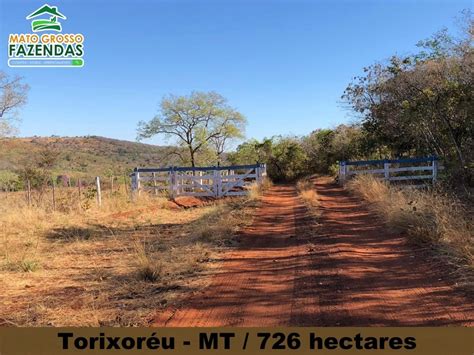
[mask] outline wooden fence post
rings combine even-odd
[[[133,201],[134,199],[134,195],[136,187],[136,179],[135,172],[134,172],[129,176],[131,177],[130,184],[130,200]]]
[[[99,207],[101,206],[102,202],[101,197],[101,193],[100,178],[98,175],[95,179],[96,184],[97,196],[97,202]]]
[[[56,205],[55,190],[55,185],[54,178],[51,179],[52,185],[52,195],[53,211],[57,210],[56,209]]]
[[[27,199],[28,207],[32,206],[31,205],[31,184],[29,179],[27,179]]]

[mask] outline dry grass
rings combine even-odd
[[[314,216],[319,216],[319,205],[320,207],[319,197],[313,183],[310,178],[306,178],[298,180],[296,186],[299,196],[301,197],[305,204]]]
[[[456,265],[468,268],[471,275],[474,268],[473,258],[474,250],[474,237],[473,233],[474,227],[472,219],[465,207],[455,198],[444,192],[433,190],[423,191],[412,189],[398,189],[372,177],[359,175],[347,185],[353,191],[370,203],[372,208],[384,218],[388,225],[399,230],[406,231],[413,241],[434,247],[450,261]]]
[[[251,220],[251,203],[246,199],[234,199],[223,202],[212,203],[196,208],[181,209],[162,198],[144,195],[132,204],[125,195],[104,193],[103,206],[98,208],[93,199],[85,209],[76,202],[72,208],[57,208],[54,213],[46,200],[32,207],[27,207],[23,194],[0,195],[2,202],[0,206],[0,289],[0,324],[27,326],[86,326],[145,325],[156,310],[169,304],[189,293],[205,286],[208,279],[204,276],[212,272],[216,265],[215,256],[222,248],[234,244],[234,232]],[[59,198],[66,198],[69,191],[57,191]]]
[[[271,180],[267,177],[266,176],[261,184],[254,183],[250,186],[249,193],[249,199],[252,200],[258,200],[263,193],[267,190],[273,186],[273,184]]]

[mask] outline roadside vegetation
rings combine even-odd
[[[317,210],[318,199],[310,181],[304,177],[319,174],[337,176],[339,161],[431,156],[436,154],[444,167],[435,186],[428,185],[424,190],[409,189],[401,190],[367,176],[360,176],[350,183],[351,190],[363,197],[372,205],[374,211],[382,216],[390,227],[406,231],[412,240],[433,248],[449,262],[468,270],[463,276],[472,279],[473,263],[472,257],[474,241],[472,219],[474,208],[474,139],[474,108],[472,101],[474,83],[472,74],[474,62],[472,43],[474,24],[471,12],[464,12],[460,37],[453,36],[446,30],[439,31],[429,38],[418,43],[418,52],[401,57],[395,55],[386,60],[364,68],[363,74],[354,78],[342,95],[343,101],[356,117],[355,123],[348,125],[340,125],[332,129],[318,129],[305,136],[281,136],[244,142],[228,157],[231,162],[257,161],[266,162],[269,176],[276,181],[297,181],[298,193],[312,211]]]
[[[402,57],[396,55],[363,69],[363,74],[354,78],[342,95],[343,102],[354,117],[354,124],[340,125],[331,129],[318,129],[305,136],[278,136],[259,140],[249,140],[239,145],[235,152],[229,154],[228,160],[233,163],[253,161],[266,162],[269,176],[276,181],[293,181],[312,174],[337,174],[338,162],[345,160],[379,159],[438,155],[446,168],[441,178],[444,187],[471,199],[474,185],[474,133],[473,76],[474,54],[472,44],[474,23],[470,12],[464,12],[461,33],[457,38],[444,29],[417,44],[418,51]]]
[[[218,200],[177,197],[172,201],[154,194],[131,194],[129,175],[132,168],[141,164],[149,166],[173,164],[188,166],[221,164],[228,143],[243,137],[246,120],[240,113],[228,105],[225,98],[216,93],[194,92],[187,96],[164,98],[157,116],[148,123],[140,123],[139,137],[144,138],[159,134],[175,139],[173,147],[158,147],[93,137],[71,138],[6,138],[13,130],[17,112],[26,102],[28,88],[20,78],[11,78],[0,71],[0,146],[0,230],[0,281],[1,295],[0,325],[29,326],[62,326],[147,325],[157,310],[205,286],[208,279],[205,275],[211,273],[217,262],[217,253],[238,244],[234,237],[238,230],[252,221],[252,211],[264,189],[269,186],[268,181],[259,186],[251,186],[249,197]],[[94,176],[101,176],[102,200],[94,184]]]
[[[250,222],[255,199],[237,198],[221,201],[204,201],[192,198],[178,198],[178,205],[164,198],[143,194],[132,202],[128,196],[118,190],[113,193],[103,190],[103,203],[99,209],[94,198],[83,197],[82,206],[75,199],[67,200],[73,194],[77,194],[77,188],[61,188],[56,190],[58,201],[65,201],[64,205],[58,203],[55,211],[45,198],[41,204],[28,205],[23,192],[2,194],[0,208],[1,247],[0,262],[0,304],[0,324],[19,326],[64,326],[145,325],[157,310],[206,285],[206,277],[216,266],[218,253],[237,244],[234,233]]]
[[[407,233],[411,241],[436,251],[439,255],[446,257],[445,260],[464,271],[462,276],[472,283],[474,268],[474,224],[472,218],[472,212],[454,196],[442,190],[433,189],[423,190],[396,188],[380,180],[368,175],[359,175],[348,183],[348,188],[356,194],[365,199],[372,210],[383,218],[389,227]]]
[[[311,212],[314,217],[319,216],[320,212],[319,208],[320,204],[318,193],[315,189],[314,183],[311,178],[307,177],[299,180],[296,184],[296,188],[300,197],[304,202],[307,207]]]
[[[28,87],[21,78],[11,77],[0,71],[0,286],[0,325],[36,326],[41,325],[67,326],[146,325],[155,311],[206,285],[207,275],[218,264],[216,254],[237,244],[234,234],[252,220],[252,212],[264,190],[270,186],[270,181],[295,183],[300,196],[315,217],[319,212],[319,197],[308,175],[337,175],[339,161],[438,155],[444,167],[436,185],[419,191],[414,189],[401,190],[367,176],[359,176],[349,183],[349,188],[369,202],[374,211],[384,218],[388,226],[405,232],[413,241],[437,250],[450,262],[473,274],[473,233],[474,150],[473,59],[472,39],[474,27],[470,13],[465,13],[463,34],[457,38],[443,30],[418,43],[418,52],[404,56],[395,56],[367,67],[349,83],[342,96],[343,101],[356,116],[354,123],[327,129],[317,129],[304,136],[277,136],[260,140],[252,139],[243,142],[247,119],[216,92],[193,92],[188,95],[163,97],[156,117],[138,125],[138,139],[146,139],[158,135],[170,140],[170,146],[161,147],[94,137],[7,138],[15,131],[19,111],[27,102]],[[248,197],[204,202],[195,198],[173,202],[156,195],[130,196],[128,174],[135,166],[198,166],[251,164],[266,163],[269,178],[260,186],[252,186]],[[104,185],[102,205],[98,207],[93,179],[100,175]]]
[[[257,201],[261,196],[264,192],[273,186],[273,182],[267,177],[264,177],[261,183],[260,184],[254,183],[250,186],[249,191],[248,199],[251,201]]]

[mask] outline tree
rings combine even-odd
[[[309,164],[312,172],[325,173],[329,172],[329,167],[333,161],[333,153],[332,144],[334,137],[334,131],[330,129],[317,129],[303,139],[303,147],[309,159]]]
[[[27,94],[30,87],[26,84],[22,83],[22,77],[10,77],[4,72],[0,70],[0,137],[12,134],[14,131],[13,121],[17,118],[19,108],[26,104],[27,100]]]
[[[270,177],[271,177],[276,181],[293,181],[309,173],[308,168],[308,158],[301,145],[301,140],[296,137],[275,137],[272,146],[272,153],[268,159],[267,171]]]
[[[314,131],[310,134],[302,139],[302,146],[308,158],[309,167],[311,172],[327,174],[333,171],[338,162],[346,160],[364,158],[370,156],[370,149],[366,147],[364,134],[358,125],[346,125],[342,124],[333,129],[319,129]]]
[[[216,150],[216,156],[220,159],[226,143],[230,140],[242,137],[246,121],[245,117],[227,104],[227,99],[214,92],[194,92],[187,96],[171,96],[163,98],[160,105],[160,113],[147,123],[140,121],[138,129],[138,139],[148,138],[160,134],[168,138],[175,138],[179,145],[186,148],[190,162],[193,168],[196,164],[196,154],[207,149],[213,143]]]
[[[52,180],[54,167],[57,165],[60,155],[59,151],[55,149],[52,146],[48,145],[44,147],[37,153],[33,155],[31,160],[24,163],[22,168],[17,171],[17,174],[25,181],[29,181],[32,189],[36,190],[37,194],[37,203],[41,202],[48,186]]]
[[[381,63],[365,68],[365,74],[357,78],[346,89],[343,97],[349,102],[353,109],[361,115],[362,127],[372,144],[382,147],[388,147],[394,156],[435,154],[442,157],[446,165],[450,165],[453,176],[462,177],[466,183],[472,178],[472,169],[474,162],[474,119],[473,91],[474,83],[474,53],[472,48],[473,22],[469,18],[465,36],[457,39],[452,37],[444,30],[437,33],[427,40],[419,42],[420,52],[404,57],[393,56],[387,63]]]
[[[308,163],[308,158],[301,144],[301,140],[297,137],[286,137],[276,136],[278,137],[266,138],[261,142],[254,139],[248,141],[238,146],[236,151],[229,155],[229,160],[234,164],[253,164],[256,162],[267,163],[267,172],[270,178],[275,181],[292,181],[308,173],[307,165]]]
[[[240,144],[234,152],[229,153],[228,158],[231,164],[238,165],[254,164],[257,162],[266,163],[271,150],[271,139],[264,139],[263,143],[261,143],[255,139],[250,139]]]
[[[218,134],[210,138],[210,144],[216,156],[219,165],[222,161],[222,155],[228,147],[226,146],[233,140],[244,139],[245,121],[235,120],[230,124],[224,124],[222,131]]]

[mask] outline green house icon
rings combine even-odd
[[[49,30],[57,31],[61,31],[61,25],[58,21],[58,18],[65,19],[67,18],[57,10],[57,7],[46,4],[41,7],[26,17],[28,20],[45,14],[51,17],[48,19],[39,19],[33,20],[31,24],[33,32],[37,32]]]

